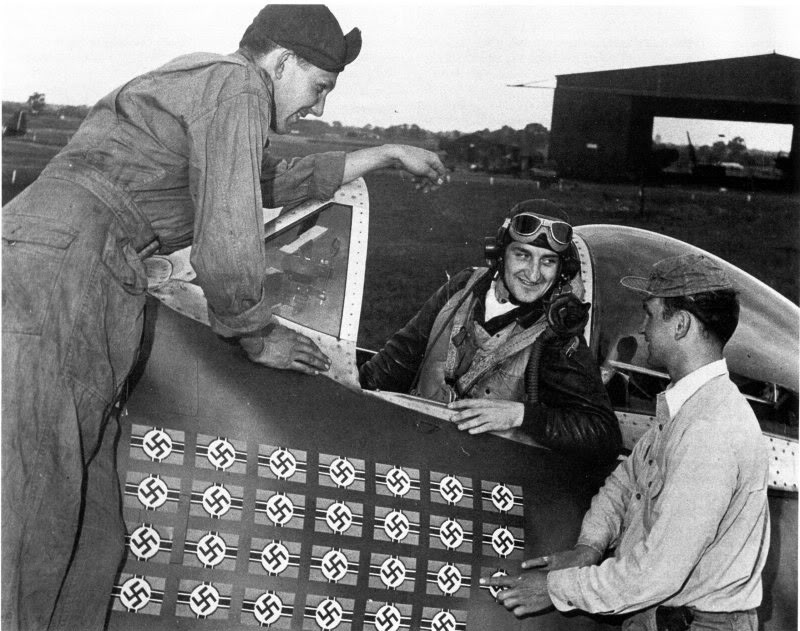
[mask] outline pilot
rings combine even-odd
[[[432,295],[407,325],[394,334],[377,354],[360,367],[360,384],[365,389],[404,392],[449,404],[459,428],[472,434],[518,428],[540,444],[590,461],[612,462],[622,448],[620,430],[593,357],[582,335],[589,304],[582,304],[571,291],[571,282],[579,271],[578,254],[572,242],[572,228],[561,208],[546,199],[519,202],[510,212],[486,252],[490,266],[462,270]]]
[[[285,134],[302,116],[320,116],[339,75],[359,54],[362,36],[357,28],[344,35],[334,15],[323,5],[267,5],[246,30],[236,53],[225,55],[198,53],[180,57],[119,87],[96,104],[72,139],[30,187],[3,208],[3,276],[2,629],[102,629],[114,579],[125,546],[113,444],[119,427],[114,412],[139,348],[147,284],[143,259],[158,250],[166,254],[194,242],[191,261],[208,302],[211,327],[222,336],[239,339],[251,361],[311,373],[327,369],[329,361],[309,338],[272,323],[274,298],[265,279],[262,208],[330,197],[339,186],[379,167],[401,167],[434,187],[446,173],[435,153],[401,145],[386,145],[348,153],[330,152],[282,163],[267,152],[270,133]]]
[[[509,588],[499,593],[499,601],[518,616],[538,611],[554,604],[561,611],[579,609],[593,613],[632,614],[622,626],[626,630],[699,629],[753,630],[758,628],[756,609],[762,598],[761,574],[769,548],[768,461],[766,445],[752,409],[729,376],[722,350],[738,325],[739,307],[737,296],[722,267],[705,255],[689,254],[658,261],[648,278],[626,277],[620,282],[643,296],[645,313],[643,333],[648,345],[649,363],[667,370],[672,384],[658,396],[655,423],[636,444],[631,455],[615,469],[591,503],[575,548],[523,562],[522,568],[530,571],[514,577],[482,579],[480,583]]]

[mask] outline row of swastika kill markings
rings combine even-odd
[[[302,611],[303,618],[314,621],[319,629],[332,630],[352,623],[357,601],[351,598],[340,598],[308,593],[305,603],[298,602],[297,594],[285,591],[246,589],[244,595],[239,616],[232,613],[232,585],[182,580],[179,585],[175,601],[176,616],[203,619],[235,621],[262,626],[275,625],[281,618],[289,622],[297,611]],[[144,576],[122,574],[120,583],[114,587],[115,609],[135,613],[149,612],[158,615],[164,603],[163,585],[157,585],[158,580]],[[371,600],[359,602],[364,621],[379,631],[399,631],[410,627],[413,605],[402,603],[382,603]],[[439,609],[424,606],[422,610],[421,628],[442,631],[464,631],[466,627],[466,612],[462,609]],[[458,571],[451,566],[445,566],[450,573],[439,573],[439,581],[451,585],[459,580]]]
[[[186,448],[185,432],[134,425],[131,440],[131,452],[137,458],[159,463],[177,459],[177,464],[183,464]],[[244,473],[247,460],[247,450],[243,442],[221,437],[198,435],[195,451],[197,465],[216,470]],[[306,482],[307,469],[306,452],[282,447],[259,445],[258,470],[263,469],[276,479]],[[363,491],[366,478],[364,460],[321,454],[319,458],[320,484],[346,489]],[[418,469],[377,464],[375,476],[379,491],[395,497],[417,498],[422,488]],[[434,501],[456,506],[473,499],[473,490],[468,479],[453,475],[431,472],[431,496]],[[522,510],[522,496],[520,487],[484,482],[479,495],[484,504],[483,509],[509,513]]]

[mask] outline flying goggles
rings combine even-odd
[[[533,241],[541,234],[545,234],[548,242],[554,251],[563,253],[568,247],[572,238],[572,226],[563,221],[543,217],[525,212],[513,216],[510,220],[508,230],[512,239],[523,243],[529,243]]]

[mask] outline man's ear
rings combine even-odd
[[[674,316],[674,336],[677,341],[685,337],[690,331],[692,324],[692,318],[688,312],[684,310],[679,310]]]
[[[294,54],[290,51],[284,48],[278,56],[276,60],[275,67],[275,78],[280,79],[285,69],[286,64],[288,61],[288,59]]]

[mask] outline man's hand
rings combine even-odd
[[[316,344],[308,337],[289,328],[281,325],[275,325],[266,337],[242,337],[239,341],[251,361],[275,368],[284,369],[289,369],[311,375],[315,375],[322,371],[327,371],[331,365],[328,357],[320,351]]]
[[[405,170],[418,178],[416,188],[427,192],[431,190],[435,190],[444,183],[446,175],[446,169],[437,154],[421,148],[407,145],[389,145],[389,150],[396,166]]]
[[[495,399],[462,399],[449,404],[448,408],[458,411],[451,416],[450,420],[458,425],[458,430],[467,430],[471,434],[477,434],[489,431],[500,431],[518,427],[522,424],[524,413],[524,405],[519,402]]]
[[[547,588],[547,573],[538,570],[514,576],[502,576],[480,579],[481,585],[498,587],[502,589],[497,596],[497,600],[517,617],[534,613],[550,607],[552,603]]]
[[[574,549],[561,551],[547,555],[524,561],[522,564],[522,569],[530,569],[535,568],[544,569],[550,571],[573,567],[582,567],[592,565],[596,565],[600,560],[602,556],[596,549],[585,545],[577,545]]]

